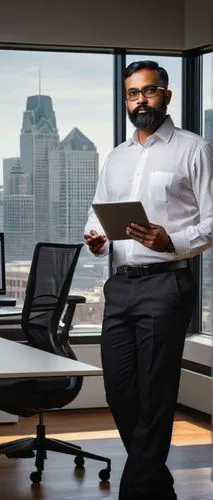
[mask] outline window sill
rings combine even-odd
[[[186,337],[183,355],[183,360],[209,367],[212,367],[212,336],[205,334],[193,334]]]

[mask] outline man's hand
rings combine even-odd
[[[169,236],[166,231],[162,226],[155,224],[150,224],[148,228],[139,225],[131,222],[130,226],[127,227],[126,234],[130,236],[135,240],[142,244],[146,247],[152,250],[160,252],[170,252],[175,251],[171,242]]]
[[[89,247],[90,251],[95,254],[102,254],[104,250],[104,244],[106,243],[107,239],[108,238],[104,235],[101,235],[96,232],[95,230],[91,230],[89,234],[84,234],[85,242]]]

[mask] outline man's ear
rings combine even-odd
[[[170,102],[172,97],[172,91],[170,90],[166,90],[165,93],[165,102],[167,106]]]

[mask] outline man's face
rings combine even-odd
[[[128,92],[132,90],[133,91],[137,89],[146,89],[153,86],[158,86],[163,87],[158,78],[158,72],[154,70],[143,69],[137,71],[125,80],[125,86],[127,94],[126,105],[129,118],[135,127],[139,129],[154,128],[158,126],[166,116],[167,108],[171,98],[171,91],[168,90],[156,89],[156,96],[147,96],[145,98],[141,92],[136,100],[128,100]]]

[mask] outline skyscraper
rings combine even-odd
[[[3,160],[3,179],[4,193],[5,193],[9,194],[10,190],[9,183],[10,185],[10,174],[12,170],[13,169],[20,168],[20,159],[19,157],[16,157],[12,158],[7,158]]]
[[[6,256],[6,260],[31,259],[34,246],[37,241],[49,241],[49,151],[57,146],[59,139],[56,123],[55,114],[53,110],[51,97],[42,95],[29,96],[24,113],[20,139],[20,158],[13,158],[5,159],[3,163],[4,173],[4,220],[3,224],[5,236]]]
[[[9,262],[13,260],[29,260],[31,259],[34,246],[34,229],[32,224],[33,218],[33,195],[27,194],[4,194],[3,229],[4,227],[6,255],[6,261]]]
[[[52,105],[52,101],[49,96],[39,95],[28,97],[27,101],[26,110],[24,113],[20,141],[20,163],[23,171],[31,176],[32,187],[32,191],[34,202],[34,235],[35,241],[41,240],[44,241],[49,241],[49,163],[48,159],[50,150],[56,147],[59,141],[55,115]]]
[[[89,207],[93,199],[98,177],[98,154],[94,143],[77,128],[74,128],[57,147],[49,152],[50,180],[50,232],[52,240],[68,242],[77,241],[82,241],[83,235],[83,231]]]
[[[19,158],[11,158],[3,160],[3,179],[4,185],[3,208],[3,228],[5,236],[6,256],[7,261],[23,259],[22,260],[30,258],[32,254],[34,241],[33,220],[33,199],[30,176],[21,169]]]

